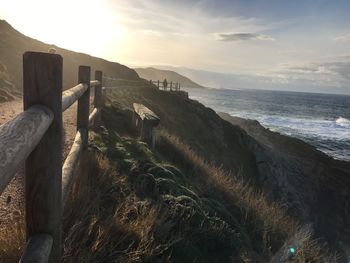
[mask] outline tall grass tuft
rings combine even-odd
[[[20,211],[13,211],[11,220],[12,224],[7,224],[5,228],[1,228],[0,237],[0,262],[7,263],[18,262],[22,254],[25,244],[25,225],[22,217]]]
[[[70,198],[67,204],[64,223],[65,229],[64,252],[64,262],[143,262],[152,258],[165,259],[167,255],[163,253],[171,245],[172,239],[166,240],[161,245],[154,240],[154,229],[161,225],[166,225],[156,206],[147,206],[138,201],[127,181],[127,177],[116,173],[107,160],[100,156],[96,157],[94,153],[89,153],[82,159],[81,170],[77,176]]]
[[[242,175],[234,175],[224,171],[221,167],[217,167],[204,160],[179,138],[171,134],[163,128],[158,132],[159,136],[159,151],[166,155],[171,159],[188,171],[192,170],[191,184],[197,186],[202,195],[207,195],[219,198],[224,202],[226,207],[231,207],[231,211],[235,209],[235,205],[239,207],[241,211],[240,223],[248,230],[249,236],[254,242],[254,248],[257,252],[257,259],[260,263],[272,257],[276,253],[280,255],[288,253],[288,245],[295,245],[295,254],[291,255],[283,255],[289,257],[291,262],[336,262],[336,257],[329,254],[327,247],[313,239],[310,230],[303,227],[295,220],[287,214],[280,204],[268,202],[264,194],[256,190],[242,180]]]

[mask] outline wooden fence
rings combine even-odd
[[[168,83],[169,82],[164,83],[164,81],[157,80],[157,81],[150,80],[150,83],[155,85],[160,89],[172,91],[180,91],[180,88],[181,84],[179,83],[173,83],[172,81]]]
[[[180,91],[181,87],[181,84],[170,81],[171,82],[165,84],[164,81],[156,80],[158,81],[152,80],[147,81],[145,80],[134,80],[118,79],[110,77],[103,77],[104,82],[103,85],[106,86],[129,86],[131,87],[135,86],[139,86],[141,84],[147,85],[148,84],[151,86],[155,85],[159,89],[167,91]]]
[[[95,121],[99,121],[103,101],[102,94],[102,71],[95,71],[95,80],[90,80],[90,66],[79,66],[78,85],[62,93],[62,76],[63,60],[60,55],[34,52],[26,52],[23,56],[23,91],[24,111],[14,118],[0,127],[0,194],[4,190],[14,176],[20,165],[25,161],[25,204],[27,245],[20,262],[61,262],[62,256],[62,215],[72,184],[73,175],[81,154],[88,144],[88,127]],[[62,153],[63,131],[62,113],[78,100],[77,121],[77,130],[74,142],[66,159],[62,166]],[[89,116],[90,92],[91,87],[95,87],[94,108]]]

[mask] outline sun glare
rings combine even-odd
[[[49,44],[54,44],[61,47],[72,50],[86,53],[97,56],[107,57],[111,46],[117,45],[121,37],[122,29],[117,20],[116,14],[113,14],[105,1],[91,0],[67,0],[55,1],[37,0],[31,1],[9,0],[0,0],[0,4],[2,8],[0,15],[21,32],[27,35]]]

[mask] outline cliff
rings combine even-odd
[[[314,226],[315,231],[321,236],[325,237],[329,243],[335,246],[340,242],[348,244],[350,231],[348,227],[349,223],[349,205],[348,201],[350,192],[350,162],[339,161],[329,157],[312,146],[298,139],[292,138],[269,130],[260,125],[259,122],[252,120],[247,120],[231,116],[225,113],[218,113],[221,117],[237,127],[241,128],[256,141],[256,143],[247,145],[254,153],[259,173],[259,182],[272,199],[279,200],[287,205],[289,211],[306,223],[311,222]]]
[[[309,225],[314,236],[327,243],[332,250],[342,253],[339,244],[346,248],[349,239],[347,227],[349,206],[349,163],[334,160],[302,141],[269,131],[255,121],[232,118],[224,114],[219,114],[197,102],[172,93],[141,87],[126,88],[120,87],[108,93],[110,99],[108,105],[104,110],[104,128],[95,147],[116,165],[125,169],[127,176],[133,176],[143,182],[130,181],[136,192],[139,183],[143,186],[140,202],[146,202],[153,209],[159,205],[162,212],[165,206],[171,211],[180,205],[197,215],[197,208],[205,214],[212,210],[222,224],[228,224],[226,229],[219,235],[225,235],[225,242],[233,242],[238,250],[224,246],[226,252],[211,246],[212,256],[207,255],[208,262],[227,262],[230,255],[238,262],[243,261],[244,255],[251,261],[266,262],[303,226]],[[127,138],[136,136],[131,125],[133,102],[145,104],[160,117],[161,121],[155,152],[151,153],[147,148],[141,151]],[[173,230],[184,243],[178,248],[184,256],[196,250],[200,256],[209,247],[203,248],[190,237],[179,233],[184,230],[181,226],[194,234],[196,228],[180,220],[177,215],[172,214],[171,225]],[[326,249],[314,248],[307,248],[301,253],[306,257],[302,260],[298,259],[292,262],[304,262],[312,259],[316,262],[329,262],[321,253],[328,253]],[[203,239],[203,245],[211,242],[220,244],[218,236],[209,238],[199,235],[198,239]],[[164,251],[162,256],[167,255],[176,262],[191,262],[199,258],[175,259]],[[168,165],[175,166],[178,172],[165,168],[172,173],[161,171]],[[238,231],[240,238],[233,240],[230,231]],[[170,214],[161,212],[157,217],[168,218]],[[175,247],[167,243],[167,252],[174,251]],[[209,207],[205,205],[207,197],[213,202]],[[142,152],[149,157],[134,158]],[[218,211],[219,207],[225,210],[225,215]],[[202,222],[214,219],[202,218]],[[163,183],[168,185],[162,191]],[[202,256],[200,262],[206,262]],[[143,188],[150,186],[152,190]]]

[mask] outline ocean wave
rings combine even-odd
[[[275,130],[275,131],[279,131],[285,134],[287,133],[298,135],[298,134],[307,137],[318,137],[321,139],[329,139],[338,141],[349,140],[350,136],[350,121],[344,118],[340,120],[339,119],[335,120],[315,119],[307,119],[295,117],[277,116],[261,116],[256,118],[264,125]]]
[[[276,132],[301,139],[315,146],[316,148],[337,159],[349,161],[350,159],[350,120],[346,119],[347,118],[329,120],[321,119],[307,119],[294,117],[278,116],[265,116],[261,115],[259,116],[253,116],[264,126]]]
[[[342,127],[350,128],[350,120],[346,118],[342,117],[340,117],[336,120],[336,124]]]
[[[233,116],[249,119],[258,120],[262,125],[271,130],[283,134],[301,139],[313,145],[320,150],[335,158],[350,161],[350,96],[345,98],[333,95],[312,95],[295,93],[247,91],[235,91],[225,90],[209,91],[205,93],[201,90],[197,92],[190,92],[190,97],[200,101],[218,112],[226,112]]]

